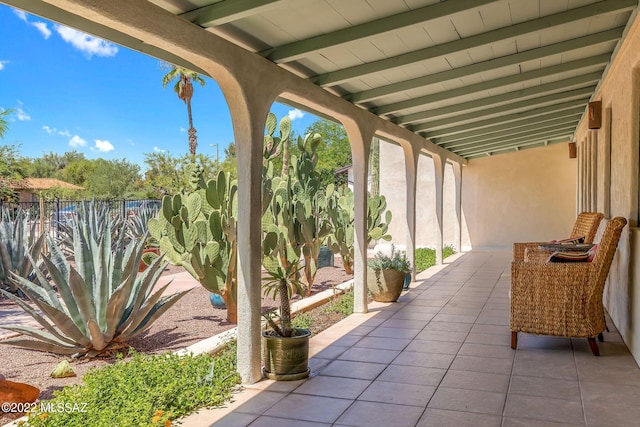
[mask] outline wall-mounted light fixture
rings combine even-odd
[[[569,158],[574,159],[572,158],[577,158],[577,147],[576,142],[570,142],[568,143],[569,149]]]
[[[592,101],[594,102],[589,102],[588,107],[588,129],[600,129],[602,121],[602,101]]]

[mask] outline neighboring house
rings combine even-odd
[[[346,179],[348,187],[352,190],[353,190],[354,186],[353,167],[352,165],[347,165],[334,171],[334,175],[346,175],[348,179]]]
[[[85,188],[53,178],[25,178],[10,184],[7,186],[17,193],[17,202],[31,202],[39,200],[37,192],[52,189],[57,187],[59,188],[77,190],[82,190]]]

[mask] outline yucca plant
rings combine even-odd
[[[91,206],[92,211],[72,223],[74,266],[69,265],[60,246],[51,239],[46,239],[51,252],[42,259],[51,277],[53,284],[38,270],[36,270],[39,286],[15,275],[14,282],[43,314],[39,313],[23,301],[7,292],[3,292],[37,321],[44,329],[11,325],[1,327],[36,339],[20,337],[2,341],[0,343],[55,353],[93,356],[122,347],[126,341],[140,334],[188,291],[183,291],[166,296],[162,296],[168,284],[153,292],[155,286],[166,264],[162,257],[157,258],[143,274],[136,274],[144,246],[144,240],[125,246],[123,233],[112,243],[111,223],[107,221],[102,228],[98,225],[95,207]],[[35,259],[30,257],[31,262],[35,264]]]
[[[263,278],[263,286],[266,296],[270,295],[279,302],[279,325],[274,318],[274,312],[269,312],[264,316],[269,325],[278,336],[283,337],[291,337],[296,330],[292,326],[292,322],[290,304],[290,299],[294,290],[301,294],[303,289],[303,283],[297,278],[300,276],[298,263],[293,263],[284,268],[278,265],[274,259],[270,265],[270,269]]]
[[[0,225],[0,288],[13,292],[18,292],[18,288],[11,280],[11,274],[15,274],[28,280],[35,280],[34,265],[29,261],[29,256],[35,259],[38,257],[42,249],[44,238],[44,234],[39,236],[36,240],[35,235],[37,221],[33,221],[31,227],[28,226],[28,216],[23,210],[19,209],[13,218],[9,211],[5,209],[1,212]]]

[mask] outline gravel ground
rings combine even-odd
[[[226,310],[213,308],[209,301],[209,292],[198,286],[188,293],[164,314],[142,335],[130,341],[130,345],[139,352],[148,353],[160,353],[183,348],[236,326],[226,322]],[[0,345],[0,359],[2,363],[0,370],[0,377],[4,376],[6,380],[30,384],[41,390],[40,399],[50,398],[53,392],[68,385],[81,383],[81,378],[89,369],[112,364],[114,360],[113,356],[82,360],[74,360],[64,356],[19,348],[7,345]],[[334,267],[326,267],[318,270],[313,288],[314,293],[330,288],[353,277],[344,272],[340,259],[336,258]],[[53,379],[49,375],[56,365],[65,358],[69,360],[77,376],[63,379]],[[317,326],[321,325],[325,327],[340,320],[340,316],[322,316],[319,310],[315,310],[314,318],[318,318]],[[0,412],[0,426],[18,417],[23,414],[5,414]],[[163,274],[172,274],[183,271],[181,267],[169,266]],[[273,300],[263,297],[262,305],[265,310],[275,305]],[[14,304],[5,299],[0,302],[0,310]]]

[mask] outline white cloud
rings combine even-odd
[[[52,128],[46,125],[41,128],[50,135],[52,135],[56,133],[56,128]]]
[[[109,152],[114,150],[114,146],[107,140],[95,140],[95,147],[98,151],[103,152]]]
[[[38,30],[45,39],[47,39],[51,36],[52,32],[51,31],[48,27],[46,23],[39,21],[37,22],[29,23],[33,26]]]
[[[78,135],[74,135],[69,141],[69,146],[76,148],[77,147],[82,147],[86,145],[86,141],[79,136]]]
[[[69,43],[77,49],[86,54],[89,58],[94,55],[105,57],[113,57],[118,51],[117,46],[104,40],[65,26],[59,25],[54,26],[54,27],[58,34],[68,43]]]
[[[180,132],[187,132],[187,129],[183,127],[181,127],[180,130]]]
[[[303,117],[304,117],[305,113],[300,110],[296,108],[297,109],[290,110],[288,113],[289,118],[293,121],[293,120],[300,119]]]
[[[4,66],[10,62],[11,61],[5,60],[0,60],[0,70],[2,70],[6,67]]]
[[[15,110],[16,118],[20,121],[27,121],[31,120],[31,116],[27,113],[22,108],[24,104],[20,101],[17,102],[19,106],[15,108]]]
[[[14,13],[22,20],[25,22],[28,22],[27,15],[24,11],[17,9],[13,9]]]
[[[158,152],[163,153],[167,151],[164,149],[162,149],[156,146],[154,146],[153,149],[156,152]]]
[[[71,137],[71,135],[69,131],[67,130],[63,130],[65,131],[58,131],[58,134],[62,136]]]

